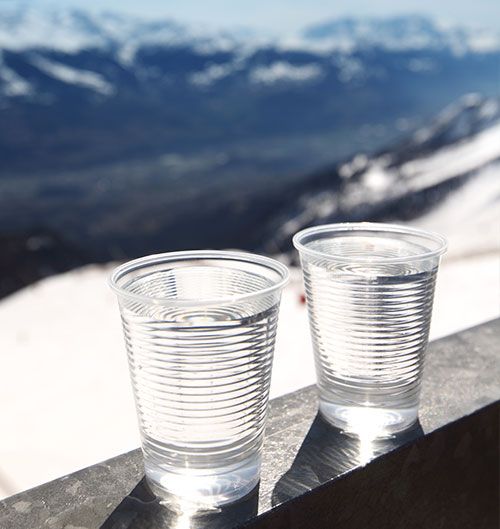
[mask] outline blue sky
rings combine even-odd
[[[312,23],[338,16],[355,15],[367,15],[382,16],[412,13],[425,14],[444,22],[456,24],[465,24],[500,29],[500,0],[346,0],[339,2],[320,0],[138,0],[66,0],[62,1],[46,0],[27,0],[34,5],[58,5],[85,7],[95,10],[110,10],[150,16],[172,17],[185,22],[201,22],[217,27],[245,26],[272,31],[293,31]],[[17,5],[21,0],[0,0],[0,5]]]

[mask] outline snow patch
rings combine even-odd
[[[431,73],[437,71],[437,67],[436,62],[429,58],[413,58],[408,63],[408,69],[413,72],[418,73]]]
[[[347,83],[352,81],[361,79],[365,76],[366,72],[365,68],[362,62],[358,59],[349,55],[345,55],[341,54],[343,55],[338,55],[332,58],[332,63],[336,65],[339,69],[339,80],[344,83]]]
[[[202,87],[207,87],[228,76],[238,69],[233,63],[228,63],[224,64],[212,64],[200,72],[196,72],[190,75],[189,80],[192,84]]]
[[[21,96],[29,96],[33,94],[33,88],[31,84],[6,65],[3,61],[0,53],[0,80],[3,82],[1,88],[4,95],[12,97]]]
[[[500,50],[500,33],[491,31],[480,29],[470,33],[468,37],[468,48],[472,51],[482,53],[494,52]]]
[[[312,63],[298,66],[284,61],[277,61],[268,65],[255,68],[250,72],[249,77],[252,82],[270,85],[279,82],[307,82],[316,80],[322,76],[323,72],[319,64]]]
[[[450,140],[458,140],[465,137],[468,137],[480,130],[485,128],[496,120],[500,118],[500,110],[499,101],[493,98],[485,99],[481,94],[475,93],[469,93],[460,98],[458,101],[445,108],[437,117],[430,126],[421,128],[415,132],[413,139],[417,145],[423,144],[442,133],[447,131]]]
[[[489,120],[496,116],[500,115],[500,104],[498,100],[493,99],[489,99],[482,105],[479,111],[479,118]]]
[[[348,179],[352,177],[356,173],[363,170],[367,167],[368,161],[368,157],[364,154],[357,154],[351,161],[344,164],[339,168],[339,175],[344,179]]]
[[[54,61],[49,60],[40,56],[32,56],[31,63],[35,66],[50,76],[63,82],[81,86],[99,93],[106,96],[109,96],[115,93],[115,87],[105,80],[103,76],[93,71],[77,69]]]
[[[384,190],[393,183],[395,179],[394,174],[386,170],[383,164],[377,163],[373,163],[367,171],[363,175],[362,180],[362,184],[369,190],[375,192]]]

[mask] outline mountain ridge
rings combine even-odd
[[[468,44],[477,33],[440,27],[431,20],[417,16],[382,19],[340,19],[323,29],[323,34],[270,37],[241,30],[230,32],[189,26],[173,20],[148,20],[117,14],[98,15],[89,11],[66,9],[55,10],[18,7],[0,18],[0,118],[4,126],[0,131],[0,153],[4,161],[0,175],[66,170],[125,160],[192,153],[207,149],[218,151],[236,143],[237,149],[251,151],[250,145],[263,142],[273,151],[291,149],[299,142],[306,163],[319,165],[357,152],[360,142],[373,150],[416,126],[451,100],[472,91],[490,95],[498,91],[495,69],[500,59],[500,47],[479,50]],[[457,34],[462,38],[461,48],[456,46]],[[261,153],[252,151],[257,161]],[[328,140],[315,141],[320,135]]]
[[[450,48],[456,52],[496,50],[500,49],[500,32],[491,29],[444,25],[436,22],[430,17],[418,14],[377,17],[360,16],[356,17],[339,17],[307,26],[297,33],[271,35],[246,28],[236,30],[216,29],[196,24],[186,24],[172,18],[151,18],[109,11],[100,11],[66,7],[41,8],[21,5],[16,7],[0,7],[0,47],[17,50],[35,47],[44,47],[69,51],[102,46],[117,47],[132,43],[136,46],[148,45],[176,45],[190,42],[206,46],[211,43],[214,49],[225,49],[248,45],[259,46],[274,45],[288,47],[295,45],[307,48],[321,42],[330,50],[339,49],[346,51],[369,46],[375,46],[399,49]]]
[[[291,236],[301,229],[317,224],[350,221],[383,221],[400,220],[409,221],[423,216],[440,204],[450,195],[487,173],[487,179],[491,180],[490,172],[500,171],[500,98],[484,98],[477,94],[467,94],[441,111],[436,118],[404,140],[396,143],[371,156],[361,153],[329,169],[318,171],[302,189],[300,196],[276,215],[267,229],[268,241],[264,248],[268,251],[291,251]],[[483,197],[485,208],[497,207],[500,194],[488,200],[487,196]],[[484,191],[490,193],[491,185]]]
[[[246,31],[211,30],[179,23],[173,19],[149,20],[134,16],[109,12],[99,14],[76,8],[55,9],[17,6],[17,8],[0,8],[0,98],[17,97],[33,98],[35,91],[29,75],[9,63],[9,56],[16,53],[25,57],[30,68],[52,60],[60,71],[71,67],[74,71],[65,77],[55,74],[55,67],[48,74],[71,85],[71,78],[99,76],[99,82],[80,84],[105,96],[114,96],[117,88],[112,86],[112,72],[99,70],[99,65],[90,65],[86,68],[68,65],[72,58],[85,52],[104,53],[118,68],[129,69],[139,68],[138,75],[149,77],[154,82],[155,67],[141,67],[141,59],[159,49],[188,50],[202,58],[197,60],[201,68],[193,69],[188,80],[192,87],[205,89],[246,68],[256,54],[274,49],[277,55],[303,55],[297,64],[279,58],[271,65],[262,64],[248,72],[248,81],[258,84],[273,84],[277,81],[294,82],[318,81],[326,75],[320,63],[325,54],[334,54],[332,61],[339,71],[338,79],[342,82],[360,82],[364,79],[383,74],[382,69],[370,71],[356,53],[376,49],[391,52],[416,52],[449,53],[453,56],[478,53],[494,53],[500,51],[500,32],[478,32],[459,27],[446,28],[437,24],[430,18],[418,15],[377,18],[364,17],[335,19],[309,28],[296,35],[267,37]],[[416,58],[408,62],[407,68],[415,72],[431,72],[439,67],[431,57]],[[106,82],[111,89],[101,90]]]

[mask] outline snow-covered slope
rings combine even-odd
[[[269,230],[272,242],[269,247],[287,247],[293,234],[300,229],[314,224],[352,220],[401,220],[424,224],[451,237],[457,237],[461,232],[472,233],[486,217],[491,220],[483,223],[488,229],[460,244],[450,246],[450,253],[474,254],[477,250],[484,251],[486,245],[492,250],[495,243],[491,235],[492,227],[500,226],[500,105],[498,100],[482,98],[471,93],[446,109],[432,123],[416,132],[412,137],[372,158],[360,154],[322,175],[321,183],[304,192],[293,205],[280,213]],[[485,236],[489,241],[485,246]]]
[[[498,124],[500,120],[500,99],[486,98],[476,93],[470,93],[460,98],[460,100],[448,106],[429,124],[419,129],[409,138],[396,148],[397,161],[401,163],[404,157],[416,156],[425,152],[431,152],[451,144],[470,138],[491,126]]]

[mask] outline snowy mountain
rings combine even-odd
[[[219,32],[209,31],[199,27],[190,27],[169,19],[153,20],[110,12],[97,13],[80,9],[25,6],[21,5],[16,8],[0,10],[0,48],[13,51],[41,49],[73,54],[83,50],[106,50],[112,52],[126,64],[133,60],[134,53],[141,47],[154,46],[174,47],[179,46],[187,46],[200,51],[210,52],[221,50],[233,49],[243,42],[237,33]],[[251,32],[244,32],[247,39]]]
[[[464,254],[493,249],[500,244],[496,230],[500,220],[500,100],[483,98],[476,94],[469,94],[447,108],[427,126],[419,129],[407,139],[371,157],[361,153],[329,170],[317,173],[302,189],[299,197],[274,218],[268,229],[270,239],[267,245],[267,251],[290,248],[290,240],[295,232],[311,225],[342,221],[387,220],[416,222],[436,231],[452,232],[457,238],[456,244],[452,245],[450,251]]]
[[[467,28],[442,26],[423,16],[414,15],[412,16],[400,16],[384,19],[366,17],[352,18],[343,18],[312,26],[306,29],[303,34],[305,39],[325,47],[351,50],[362,47],[377,47],[394,50],[415,49],[437,50],[448,48],[459,54],[476,51],[491,51],[498,50],[500,45],[500,33],[490,30],[471,30]]]
[[[500,51],[500,34],[494,32],[442,27],[425,17],[414,15],[383,19],[371,18],[342,18],[308,28],[301,34],[273,38],[248,31],[216,31],[184,25],[172,20],[151,20],[113,13],[100,13],[68,8],[40,8],[22,4],[13,8],[0,8],[0,93],[4,98],[27,97],[44,102],[58,96],[36,77],[45,76],[70,85],[76,85],[109,97],[117,95],[117,85],[124,81],[117,77],[117,68],[126,70],[136,81],[165,82],[164,65],[150,64],[147,59],[155,49],[184,49],[184,56],[176,59],[187,63],[167,70],[172,75],[183,77],[191,87],[202,89],[243,74],[251,85],[272,85],[282,82],[289,83],[320,82],[334,70],[341,82],[363,82],[388,75],[384,68],[365,62],[358,54],[375,49],[390,52],[429,52],[430,56],[400,57],[407,63],[398,65],[415,73],[429,74],[441,69],[440,59],[433,58],[432,54],[450,53],[455,56],[478,53],[494,53]],[[73,63],[83,52],[97,54],[96,58],[85,65]],[[106,57],[105,65],[96,59]],[[323,61],[325,53],[332,61]]]
[[[105,262],[160,251],[200,247],[237,247],[250,250],[288,251],[291,229],[325,220],[417,218],[463,185],[484,161],[482,157],[497,120],[498,70],[500,50],[493,45],[479,47],[472,41],[488,34],[443,28],[429,20],[414,16],[389,19],[344,19],[310,29],[295,37],[268,38],[242,31],[231,33],[188,27],[175,21],[152,21],[112,14],[99,15],[81,10],[39,10],[23,6],[0,14],[0,123],[0,238],[9,249],[0,260],[0,296],[40,277],[86,263]],[[468,93],[482,94],[465,98],[430,123],[439,110]]]
[[[252,151],[258,160],[263,148],[255,146],[262,141],[272,152],[301,150],[308,169],[366,148],[379,148],[404,130],[413,129],[425,118],[467,91],[492,95],[497,92],[496,70],[500,56],[500,46],[493,34],[441,27],[430,20],[416,16],[381,19],[342,19],[308,29],[300,35],[271,38],[247,31],[223,32],[185,25],[171,20],[150,20],[110,13],[98,14],[86,10],[20,7],[0,10],[0,118],[4,126],[0,131],[0,151],[6,163],[1,174],[87,167],[96,164],[182,152],[197,152],[207,148],[239,142],[238,150]],[[479,47],[477,39],[490,42]]]
[[[16,7],[2,8],[0,23],[0,47],[13,50],[44,48],[68,52],[101,47],[136,49],[148,45],[170,46],[179,45],[189,45],[210,51],[232,49],[240,45],[246,51],[251,47],[276,46],[288,47],[294,41],[304,47],[320,47],[330,50],[338,49],[346,51],[371,47],[376,47],[394,50],[424,49],[433,50],[449,48],[459,53],[474,51],[492,51],[500,49],[500,33],[491,30],[483,29],[479,31],[461,27],[448,27],[436,23],[427,17],[416,15],[398,16],[385,18],[367,17],[343,17],[308,27],[297,35],[264,35],[251,30],[218,31],[199,26],[187,25],[168,19],[155,20],[110,12],[97,12],[71,8],[51,8],[22,4]]]
[[[203,89],[243,73],[250,84],[273,85],[278,82],[319,82],[335,69],[340,82],[357,81],[383,77],[387,74],[381,66],[365,63],[358,54],[374,49],[389,52],[418,52],[415,57],[400,57],[407,63],[398,65],[412,72],[429,73],[440,69],[440,61],[431,56],[436,53],[458,56],[476,53],[494,53],[500,51],[500,34],[494,32],[442,27],[425,17],[413,15],[383,19],[373,18],[342,18],[308,28],[298,35],[264,36],[251,31],[216,31],[185,25],[172,20],[151,20],[113,13],[100,13],[68,8],[40,8],[22,4],[13,8],[0,8],[0,49],[5,57],[0,63],[0,92],[4,97],[35,96],[37,91],[42,100],[46,99],[46,87],[37,86],[36,71],[70,85],[76,84],[103,95],[117,95],[115,89],[102,90],[102,82],[111,87],[116,79],[116,68],[123,68],[139,81],[154,82],[166,76],[161,66],[143,60],[156,50],[184,49],[184,65],[175,64],[170,73],[184,78],[191,87]],[[95,61],[87,61],[88,65],[68,64],[84,52],[107,57],[106,66]],[[90,75],[98,76],[99,83],[77,81]],[[72,74],[58,75],[62,69],[73,68]],[[14,57],[25,58],[26,64],[22,68]],[[47,60],[52,60],[52,68],[43,68]],[[429,52],[430,56],[420,57],[419,52]],[[324,62],[324,55],[331,56],[331,61]]]

